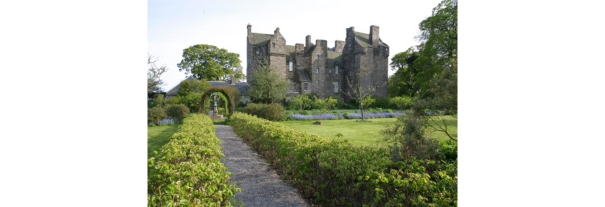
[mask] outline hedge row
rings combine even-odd
[[[230,198],[235,195],[235,190],[242,191],[229,182],[230,173],[220,160],[224,156],[219,145],[220,141],[215,134],[215,128],[209,116],[195,113],[185,120],[183,124],[166,145],[162,146],[158,155],[158,159],[152,158],[148,159],[148,206],[231,206]]]
[[[353,147],[349,143],[335,138],[330,140],[314,135],[292,130],[279,123],[273,122],[245,114],[237,112],[231,117],[231,124],[235,132],[273,166],[283,173],[284,178],[300,189],[304,196],[326,206],[457,206],[457,163],[448,163],[415,159],[395,162],[391,161],[388,151],[384,149],[364,148]]]

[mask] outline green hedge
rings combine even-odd
[[[259,104],[251,103],[244,107],[244,112],[261,118],[266,119],[273,121],[282,121],[286,119],[285,109],[282,105],[277,103],[267,104]]]
[[[348,143],[337,138],[331,140],[290,129],[279,123],[236,112],[231,118],[231,124],[235,132],[273,166],[282,172],[285,179],[290,181],[302,192],[305,197],[311,197],[317,202],[327,206],[457,206],[457,162],[449,163],[415,159],[395,162],[391,161],[388,150],[382,149],[353,147]]]
[[[161,147],[157,161],[153,158],[148,159],[148,206],[231,206],[230,200],[236,190],[242,191],[229,182],[230,173],[220,160],[224,156],[219,145],[220,141],[215,134],[215,128],[209,116],[195,113],[185,120],[183,124],[166,145]]]

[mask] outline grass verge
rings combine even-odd
[[[178,126],[180,126],[180,124],[175,124],[173,125],[168,125],[152,127],[148,127],[148,158],[154,157],[154,155],[153,151],[159,151],[160,147],[164,145],[169,141],[171,136],[178,130]]]

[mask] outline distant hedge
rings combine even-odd
[[[230,173],[220,160],[224,156],[219,145],[220,141],[215,134],[215,128],[209,116],[200,114],[194,114],[184,120],[183,124],[166,145],[161,148],[157,160],[151,157],[148,161],[148,206],[231,206],[230,200],[236,190],[242,191],[229,182]]]
[[[395,162],[391,161],[388,150],[382,149],[353,147],[349,143],[335,138],[329,140],[315,135],[311,135],[290,129],[281,124],[252,116],[242,113],[236,112],[231,118],[231,124],[236,134],[252,147],[256,152],[281,172],[284,178],[292,183],[302,192],[303,196],[312,198],[323,206],[457,206],[457,163],[448,163],[413,159]]]
[[[285,108],[280,104],[275,103],[271,104],[259,104],[251,103],[244,107],[244,112],[249,114],[251,115],[255,115],[258,117],[266,119],[273,121],[280,121],[285,120],[286,116],[285,112]]]

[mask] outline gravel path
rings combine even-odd
[[[234,199],[237,201],[243,201],[244,206],[248,207],[257,206],[279,207],[286,206],[309,206],[300,195],[295,188],[283,182],[274,170],[273,170],[246,144],[234,132],[230,126],[226,125],[216,125],[216,136],[223,141],[220,145],[223,146],[222,151],[225,155],[222,161],[229,171],[234,174],[229,181],[236,184],[236,187],[241,188],[242,192],[238,192]]]

